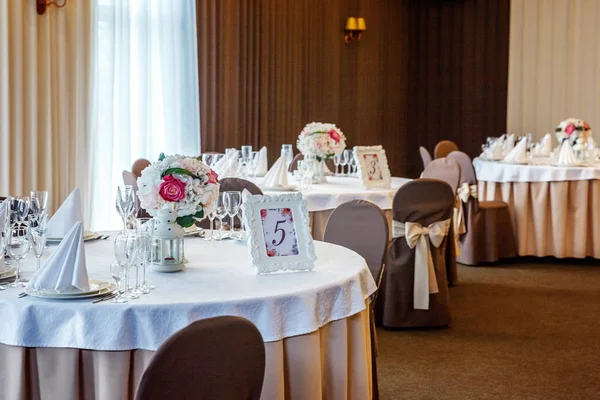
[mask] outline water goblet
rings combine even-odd
[[[126,269],[121,264],[117,263],[112,263],[110,266],[110,273],[117,285],[117,293],[116,297],[111,302],[118,303],[124,303],[128,301],[123,295],[122,282],[123,281]]]
[[[343,165],[346,166],[347,164],[348,168],[348,173],[344,175],[346,176],[349,176],[350,174],[351,162],[353,155],[353,154],[352,150],[348,150],[348,149],[343,151]]]
[[[48,195],[48,191],[31,191],[30,196],[30,209],[33,214],[41,214],[46,212],[47,206]]]
[[[10,226],[17,224],[22,224],[26,220],[29,210],[29,197],[10,197],[9,204],[10,205],[9,212],[10,216],[8,222]]]
[[[235,217],[239,210],[241,202],[241,192],[237,191],[227,191],[223,193],[223,198],[226,211],[230,218],[230,232],[229,237],[234,238],[235,236],[234,227]]]
[[[128,228],[128,222],[135,212],[135,200],[133,191],[133,187],[130,185],[126,185],[117,187],[116,208],[123,221],[123,229],[125,232]]]
[[[293,148],[291,144],[283,144],[281,150],[281,156],[285,156],[286,158],[286,168],[289,168],[289,165],[292,163],[294,155],[293,154]]]
[[[124,295],[128,298],[134,299],[139,298],[139,294],[131,293],[131,289],[129,286],[129,270],[132,268],[137,256],[138,245],[137,238],[134,231],[126,230],[125,231],[118,233],[115,238],[114,247],[115,254],[117,261],[125,270],[124,280],[125,284]]]
[[[219,218],[219,236],[218,234],[217,240],[219,240],[223,239],[223,220],[227,214],[227,209],[226,211],[224,200],[223,193],[219,193],[216,203],[215,215],[218,220]]]
[[[214,219],[216,218],[216,214],[214,210],[206,216],[208,217],[208,218],[210,222],[210,237],[205,236],[204,240],[213,241],[214,241]]]
[[[333,160],[335,167],[335,171],[334,176],[339,176],[339,167],[342,160],[342,157],[341,152],[340,154],[336,154],[333,158]]]
[[[11,258],[17,262],[15,281],[8,286],[12,288],[21,287],[26,287],[26,281],[20,278],[20,260],[24,258],[32,247],[28,237],[28,229],[20,227],[9,227],[4,232],[6,251]]]
[[[142,294],[148,294],[154,287],[148,283],[147,276],[147,268],[152,259],[152,237],[154,229],[154,220],[150,218],[137,218],[135,222],[136,232],[139,238],[139,242],[142,265],[142,274],[141,285],[139,288]]]

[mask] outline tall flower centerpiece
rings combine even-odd
[[[327,123],[312,122],[306,125],[298,136],[297,145],[298,150],[308,159],[313,158],[317,161],[315,174],[317,182],[325,182],[324,171],[324,160],[332,158],[337,155],[341,154],[346,147],[346,138],[340,129],[333,124]]]
[[[191,227],[195,221],[200,221],[215,210],[219,190],[218,175],[198,158],[179,155],[166,156],[162,153],[157,162],[153,163],[143,170],[137,182],[140,204],[156,221],[154,232],[153,266],[156,270],[168,272],[176,271],[183,268],[183,228]]]
[[[589,138],[592,137],[592,129],[588,123],[580,119],[573,118],[569,118],[559,123],[555,130],[557,139],[561,144],[566,140],[577,149],[578,147],[585,148]]]

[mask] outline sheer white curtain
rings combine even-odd
[[[200,154],[200,135],[195,0],[94,0],[96,4],[95,15],[94,89],[93,102],[94,117],[91,137],[92,157],[90,161],[92,182],[91,187],[92,219],[91,229],[99,230],[119,227],[119,218],[114,206],[117,185],[122,184],[122,170],[130,170],[132,162],[139,158],[156,159],[161,152],[194,155]]]

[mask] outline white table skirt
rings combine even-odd
[[[339,177],[327,176],[327,183],[316,184],[312,185],[312,189],[303,193],[303,197],[306,198],[308,211],[313,212],[334,209],[342,204],[355,199],[364,200],[374,203],[383,210],[390,210],[392,207],[392,201],[394,196],[398,189],[411,179],[392,177],[391,189],[366,189],[358,178],[346,177]],[[283,193],[281,192],[274,192],[267,190],[263,190],[263,193],[273,195]],[[259,187],[262,182],[262,177],[257,180]],[[296,184],[292,178],[291,184]]]
[[[564,181],[591,180],[600,179],[600,165],[595,166],[577,167],[551,166],[549,160],[535,160],[535,165],[522,165],[482,160],[481,158],[474,158],[473,163],[476,173],[477,179],[481,181],[494,182],[541,182]]]
[[[0,343],[14,346],[37,347],[67,347],[97,350],[157,349],[167,337],[196,320],[222,315],[235,315],[249,319],[257,326],[266,342],[276,341],[284,338],[313,332],[330,322],[351,316],[365,309],[365,299],[376,290],[376,286],[363,258],[356,253],[338,246],[319,242],[315,243],[317,258],[314,270],[310,272],[277,274],[260,277],[250,265],[246,245],[231,241],[207,242],[199,238],[186,238],[185,251],[189,262],[183,272],[168,274],[151,272],[149,278],[157,289],[150,294],[124,304],[105,302],[94,304],[89,300],[67,301],[51,301],[28,296],[17,299],[18,289],[0,291]],[[114,260],[112,239],[85,244],[87,264],[90,278],[110,280],[109,265]],[[31,271],[35,261],[30,257],[21,263]]]

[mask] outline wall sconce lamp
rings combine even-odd
[[[346,21],[345,27],[344,42],[346,44],[350,44],[353,40],[357,40],[357,41],[361,40],[363,32],[366,31],[366,26],[365,19],[361,18],[349,17]]]
[[[62,8],[66,6],[67,0],[63,0],[63,4],[58,4],[58,3],[54,1],[42,0],[36,0],[36,8],[38,15],[43,15],[48,7],[52,6],[53,5],[57,7],[58,8]]]

